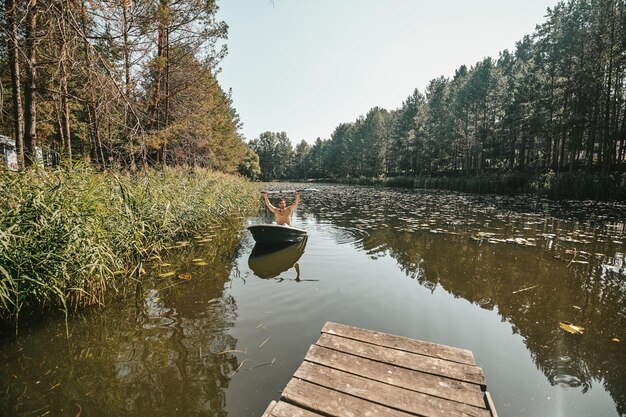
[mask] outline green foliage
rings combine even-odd
[[[285,132],[276,133],[272,132],[264,132],[256,139],[250,141],[249,146],[259,157],[259,162],[261,170],[261,178],[266,181],[276,179],[286,179],[290,171],[293,161],[293,149],[290,140]]]
[[[250,179],[255,180],[260,177],[261,173],[261,169],[259,163],[259,156],[247,145],[245,149],[245,154],[243,159],[238,168],[238,173]]]
[[[140,175],[101,173],[86,169],[72,171],[15,173],[0,172],[0,192],[4,197],[0,202],[0,320],[16,320],[20,314],[43,310],[52,307],[60,307],[65,310],[102,302],[105,291],[123,284],[140,269],[142,259],[163,249],[167,243],[202,229],[232,221],[251,212],[257,205],[255,187],[240,178],[198,169],[187,171],[170,169],[146,172]]]
[[[4,48],[0,49],[3,85],[11,86],[11,93],[0,95],[0,107],[5,110],[0,121],[0,132],[16,139],[15,118],[25,118],[23,109],[20,115],[13,103],[13,85],[22,85],[21,97],[31,88],[24,78],[28,55],[37,56],[37,72],[34,80],[36,116],[32,121],[36,128],[36,145],[51,152],[55,164],[60,154],[64,164],[73,165],[65,159],[71,154],[74,160],[87,160],[100,168],[120,167],[134,169],[138,166],[197,166],[231,173],[235,172],[244,155],[244,143],[238,131],[241,124],[228,93],[223,90],[215,76],[220,61],[226,53],[227,24],[216,19],[217,3],[213,0],[152,1],[148,0],[121,1],[91,0],[80,3],[54,1],[30,7],[28,2],[16,1],[15,17],[7,19],[16,22],[15,37],[3,38]],[[15,72],[10,70],[9,40],[14,40],[19,51]],[[31,16],[35,17],[37,40],[30,45],[26,35]],[[20,79],[9,77],[20,72]]]
[[[450,78],[438,77],[428,84],[423,95],[416,89],[395,111],[375,107],[354,121],[338,125],[328,140],[318,139],[305,157],[307,178],[329,178],[352,183],[411,183],[397,177],[417,177],[414,182],[422,186],[481,192],[519,192],[523,190],[562,197],[619,198],[622,174],[626,169],[626,102],[624,98],[626,71],[623,58],[626,54],[625,0],[590,2],[570,0],[547,10],[546,21],[537,26],[535,32],[518,42],[514,51],[504,50],[496,60],[488,56],[471,66],[461,65]],[[267,178],[281,178],[269,172]],[[302,170],[295,174],[302,179]]]

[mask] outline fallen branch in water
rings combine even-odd
[[[219,355],[229,353],[242,353],[247,354],[247,350],[245,351],[233,349],[234,350],[227,350],[219,352],[216,354]]]
[[[261,343],[262,344],[258,347],[260,348],[264,346],[262,345],[265,345],[267,341],[270,341],[268,340],[272,337],[270,336],[266,339],[265,340],[265,341]]]
[[[272,361],[263,363],[258,365],[251,368],[249,369],[251,370],[264,366],[269,365],[273,365],[275,363],[276,359],[277,358],[273,358]]]
[[[533,289],[539,286],[539,284],[533,286],[524,288],[519,290],[513,291],[512,294],[514,294],[529,290]]]
[[[239,365],[228,377],[230,378],[231,377],[240,370],[243,365],[249,359],[244,359]]]

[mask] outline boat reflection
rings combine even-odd
[[[303,241],[295,243],[280,244],[256,243],[250,255],[248,262],[249,267],[258,277],[266,279],[269,278],[274,278],[293,267],[297,273],[296,281],[300,281],[300,269],[298,261],[304,252],[307,240],[306,237]]]

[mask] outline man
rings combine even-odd
[[[300,194],[296,190],[296,196],[295,203],[287,207],[285,199],[281,198],[278,203],[278,207],[273,206],[270,202],[268,198],[268,193],[264,191],[264,200],[266,205],[271,212],[275,214],[276,220],[277,225],[286,225],[291,226],[291,216],[298,206],[300,202]]]

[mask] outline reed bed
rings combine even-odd
[[[59,307],[66,313],[78,307],[102,303],[105,292],[141,277],[141,263],[151,255],[157,254],[172,242],[206,229],[234,222],[258,209],[258,187],[241,178],[203,170],[164,169],[135,175],[79,169],[70,171],[13,173],[0,171],[0,301],[0,321],[16,323],[20,316]]]

